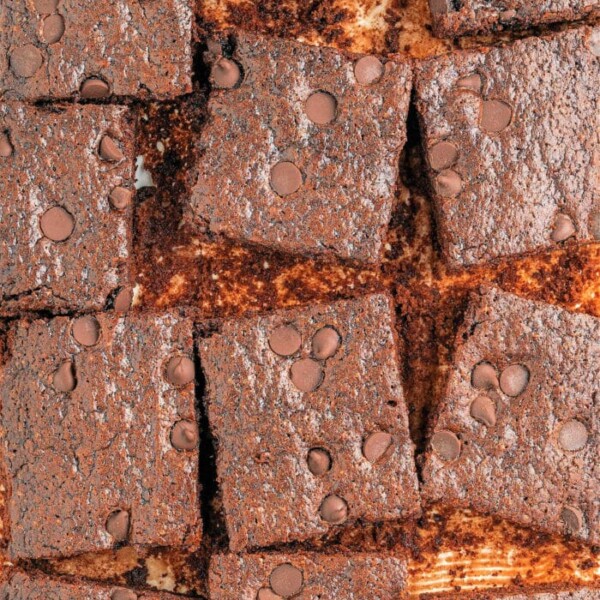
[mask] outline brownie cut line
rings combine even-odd
[[[600,84],[600,28],[580,28],[546,37],[525,39],[508,46],[460,52],[422,62],[416,68],[416,102],[422,128],[430,185],[433,196],[442,253],[449,266],[458,267],[482,263],[503,257],[556,248],[566,244],[600,241],[600,99],[597,91]]]
[[[8,481],[8,552],[11,559],[64,557],[128,544],[135,546],[179,546],[196,549],[201,536],[198,478],[199,450],[195,408],[192,322],[171,313],[117,317],[107,313],[80,317],[16,322],[9,332],[7,358],[1,373],[3,459]]]
[[[241,32],[236,34],[234,52],[227,56],[216,41],[210,42],[207,59],[211,66],[212,89],[208,106],[209,117],[200,137],[199,175],[190,202],[189,219],[197,228],[292,253],[312,255],[327,254],[366,263],[380,262],[396,191],[400,155],[406,140],[406,121],[412,84],[410,63],[348,54],[329,48],[322,48]]]
[[[558,307],[522,299],[490,287],[474,297],[458,334],[455,356],[425,457],[422,493],[425,500],[465,507],[504,518],[518,524],[551,533],[572,536],[594,545],[600,543],[600,467],[598,461],[600,434],[600,319],[586,315],[570,313]]]
[[[414,459],[414,448],[409,436],[407,412],[401,379],[392,300],[384,294],[373,294],[360,299],[277,312],[270,315],[224,322],[219,332],[199,343],[201,364],[206,377],[208,416],[216,441],[217,473],[222,495],[230,548],[235,551],[309,539],[324,534],[333,527],[359,520],[370,522],[412,518],[421,514]]]

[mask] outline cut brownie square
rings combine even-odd
[[[575,21],[600,15],[600,0],[459,0],[429,0],[432,16],[434,33],[441,37],[454,37],[466,34],[481,33],[510,28],[524,28],[562,21]]]
[[[496,289],[488,289],[472,302],[457,340],[456,355],[435,423],[423,471],[425,498],[500,516],[519,524],[558,534],[569,534],[593,544],[600,543],[600,464],[598,458],[600,435],[600,319],[581,314],[574,314],[553,306],[521,299]]]
[[[190,92],[192,72],[192,11],[189,0],[108,0],[98,3],[81,0],[7,0],[0,11],[0,49],[0,97],[32,99],[79,97],[83,99],[106,97],[110,95],[167,98]]]
[[[523,40],[510,46],[458,53],[424,62],[417,68],[417,107],[420,113],[443,254],[451,266],[470,265],[505,256],[552,248],[565,242],[600,240],[600,107],[598,89],[600,82],[600,29],[581,28],[549,37]]]
[[[200,227],[238,239],[301,254],[331,253],[344,258],[374,264],[380,260],[396,190],[399,158],[406,139],[406,121],[412,81],[410,64],[370,56],[360,57],[328,48],[318,48],[284,40],[241,33],[236,36],[234,53],[227,57],[219,54],[218,44],[212,43],[208,57],[212,64],[211,80],[213,87],[209,103],[209,117],[200,139],[201,153],[198,179],[192,195],[190,217]]]
[[[404,558],[378,554],[359,553],[353,554],[342,553],[330,555],[304,552],[292,553],[277,552],[240,555],[214,555],[211,560],[209,579],[210,596],[212,600],[275,600],[285,598],[317,598],[341,600],[367,599],[372,600],[398,600],[405,597],[404,589],[407,575],[406,562]]]
[[[208,387],[208,417],[217,442],[217,469],[231,549],[236,550],[307,539],[327,532],[330,526],[358,519],[371,522],[415,517],[420,513],[413,445],[409,436],[407,414],[399,369],[393,305],[388,296],[377,294],[360,299],[278,312],[271,315],[225,322],[220,332],[200,342],[200,356]]]
[[[116,290],[129,284],[128,260],[130,256],[132,179],[134,168],[133,124],[127,108],[109,106],[30,107],[14,103],[0,103],[0,289],[0,314],[14,314],[24,310],[97,310],[103,308]]]
[[[201,535],[198,481],[198,436],[195,407],[192,323],[173,314],[132,316],[125,319],[100,313],[71,319],[62,316],[49,321],[18,322],[9,332],[8,355],[0,383],[5,470],[8,477],[9,554],[13,559],[55,557],[111,548],[116,544],[181,546],[196,547]]]

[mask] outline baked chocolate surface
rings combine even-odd
[[[230,545],[233,550],[310,539],[327,532],[332,526],[356,520],[378,521],[416,517],[421,513],[412,445],[409,435],[407,413],[400,375],[393,306],[387,295],[376,294],[355,300],[277,312],[270,315],[226,322],[219,332],[200,342],[200,356],[207,383],[208,417],[216,440],[217,466]]]
[[[29,310],[49,310],[55,312],[101,309],[118,289],[130,284],[131,211],[134,161],[133,125],[128,109],[112,106],[71,106],[37,107],[9,102],[0,104],[0,230],[0,315],[10,315]],[[115,195],[119,196],[121,203],[115,204]]]
[[[175,314],[114,317],[106,313],[81,317],[17,322],[9,333],[7,357],[0,384],[5,471],[8,477],[9,554],[12,559],[57,557],[110,548],[120,544],[196,547],[201,535],[198,481],[198,435],[194,400],[192,324]]]
[[[598,194],[600,154],[599,99],[597,90],[600,83],[600,28],[581,28],[547,37],[526,39],[509,46],[457,53],[423,62],[417,68],[416,93],[429,167],[429,176],[436,209],[440,242],[445,259],[452,267],[480,263],[504,256],[515,255],[577,242],[588,242],[600,239],[600,198]]]
[[[399,158],[406,139],[406,121],[412,83],[410,63],[346,54],[330,48],[318,48],[288,41],[238,32],[235,39],[235,49],[230,57],[221,56],[218,43],[211,43],[208,59],[212,66],[209,116],[200,138],[199,176],[191,200],[190,219],[199,227],[234,238],[300,254],[328,253],[366,263],[377,263],[380,259],[396,191]]]
[[[492,288],[473,300],[457,338],[454,362],[434,425],[423,469],[423,498],[499,516],[520,524],[545,531],[572,536],[596,545],[600,540],[600,473],[597,459],[599,447],[600,318],[571,313],[553,306],[524,300]]]
[[[166,98],[190,92],[192,88],[192,9],[188,0],[106,0],[100,3],[91,3],[86,0],[10,0],[4,2],[0,14],[0,97],[21,98],[29,100],[72,97],[87,98],[105,97],[109,95]]]
[[[435,34],[441,37],[454,37],[466,34],[480,33],[515,28],[523,28],[557,22],[574,21],[600,15],[600,2],[595,0],[462,0],[458,3],[454,0],[429,0]]]

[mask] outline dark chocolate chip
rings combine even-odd
[[[432,436],[431,443],[434,452],[440,456],[444,461],[451,461],[456,459],[460,456],[461,450],[461,443],[457,436],[452,431],[438,431]]]
[[[72,215],[65,209],[59,206],[55,206],[47,210],[42,216],[40,220],[40,228],[43,234],[49,239],[55,242],[61,242],[67,240],[73,232],[75,225],[75,221]]]
[[[339,348],[341,342],[341,338],[338,332],[331,326],[325,326],[315,333],[312,339],[312,352],[314,357],[320,360],[325,360],[334,356]]]
[[[363,455],[369,462],[374,463],[381,459],[392,445],[393,439],[389,433],[385,432],[374,432],[366,438],[363,444]]]
[[[588,432],[586,426],[578,420],[573,419],[565,422],[561,425],[559,430],[558,441],[560,445],[564,450],[574,452],[582,450],[586,445],[588,441]]]
[[[505,129],[510,125],[512,117],[512,109],[507,103],[499,100],[488,100],[482,102],[481,111],[481,118],[480,123],[483,130],[493,133],[498,133]]]
[[[319,510],[321,518],[328,523],[338,524],[346,520],[348,516],[348,506],[345,500],[338,496],[332,494],[325,498],[322,503]]]
[[[442,141],[437,143],[429,149],[429,163],[432,169],[439,171],[449,168],[454,165],[458,158],[458,150],[455,145],[447,141]]]
[[[280,600],[283,598],[276,594],[269,588],[262,587],[264,588],[259,589],[258,593],[255,600]]]
[[[10,157],[13,153],[13,147],[7,134],[5,133],[0,133],[0,157],[5,158]]]
[[[551,237],[553,241],[558,243],[566,240],[575,234],[576,229],[571,218],[567,215],[560,213],[556,217]]]
[[[366,86],[374,84],[380,81],[384,73],[384,66],[376,56],[368,55],[361,58],[355,63],[354,70],[356,81],[361,85]]]
[[[330,123],[336,118],[337,103],[335,98],[327,92],[320,91],[312,94],[307,100],[305,104],[305,111],[308,118],[314,123],[320,125],[325,125]]]
[[[167,381],[177,387],[186,385],[192,382],[195,377],[195,366],[193,361],[187,356],[174,356],[168,360],[165,374]]]
[[[115,297],[113,305],[115,312],[122,314],[128,312],[131,307],[132,302],[133,298],[133,290],[129,287],[124,287],[119,291]]]
[[[27,45],[17,48],[11,53],[10,60],[10,65],[12,70],[17,77],[28,78],[33,77],[43,64],[43,58],[42,54],[38,48],[31,44],[27,44]]]
[[[137,594],[130,590],[120,589],[114,591],[111,595],[111,600],[137,600],[138,598]]]
[[[462,191],[462,179],[458,173],[450,169],[445,169],[436,176],[435,183],[435,189],[438,195],[445,197],[455,197]]]
[[[273,166],[271,170],[270,179],[271,189],[280,196],[287,196],[297,191],[303,183],[301,171],[291,162],[287,161],[282,161]]]
[[[507,395],[513,397],[519,396],[526,388],[529,382],[530,372],[524,365],[515,364],[508,367],[502,371],[499,382],[500,384],[500,389]]]
[[[321,364],[314,360],[307,358],[295,361],[291,368],[291,380],[298,390],[305,392],[311,392],[318,388],[322,382],[324,375]]]
[[[227,89],[234,88],[241,81],[241,70],[239,66],[235,61],[221,57],[213,65],[211,71],[212,82],[218,87]]]
[[[116,210],[123,210],[129,206],[131,202],[133,195],[131,191],[121,186],[116,186],[111,192],[109,199],[111,206]]]
[[[122,542],[127,540],[129,532],[130,522],[130,516],[128,511],[119,509],[113,512],[108,518],[105,525],[107,531],[113,538],[117,542]]]
[[[99,151],[101,158],[107,161],[113,162],[117,162],[123,159],[124,155],[123,153],[115,141],[109,136],[105,135],[102,139],[100,144]]]
[[[75,368],[72,361],[64,361],[55,372],[53,376],[53,386],[58,392],[65,393],[75,390],[76,385]]]
[[[173,447],[179,450],[193,450],[197,448],[199,436],[198,428],[195,422],[187,420],[181,420],[174,425],[171,431],[170,440]]]
[[[478,74],[474,74],[467,76],[460,79],[455,83],[457,87],[475,92],[480,94],[482,87],[482,77]]]
[[[299,332],[292,325],[286,325],[275,328],[270,334],[268,340],[269,345],[272,351],[281,356],[290,356],[298,352],[301,347],[301,337]]]
[[[43,19],[42,38],[47,44],[53,44],[58,42],[62,38],[65,31],[65,22],[63,17],[57,14],[53,14]]]
[[[581,510],[576,507],[570,506],[564,506],[561,512],[561,518],[565,525],[567,530],[571,533],[576,533],[582,529],[583,523],[583,514]]]
[[[34,4],[37,11],[42,14],[50,14],[55,12],[58,6],[59,0],[34,0]]]
[[[321,476],[330,471],[332,462],[331,457],[328,451],[322,448],[313,448],[308,452],[307,459],[308,469],[314,476]]]
[[[470,413],[473,418],[489,427],[496,425],[496,405],[493,400],[486,396],[479,396],[471,403]]]
[[[472,371],[471,380],[472,386],[477,389],[485,389],[485,390],[498,388],[499,384],[498,376],[495,367],[491,364],[485,361],[476,365]]]
[[[284,598],[289,598],[296,595],[302,590],[303,582],[303,572],[289,563],[285,563],[276,567],[270,574],[269,581],[271,588],[276,594]]]
[[[90,315],[86,315],[75,320],[72,327],[72,334],[77,343],[89,347],[93,346],[99,342],[101,328],[99,323],[96,318]]]
[[[83,99],[95,99],[108,97],[110,94],[110,87],[106,82],[98,78],[89,78],[83,82],[80,91],[80,97]]]

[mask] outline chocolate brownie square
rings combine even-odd
[[[217,43],[211,43],[208,59],[212,65],[208,121],[200,137],[199,175],[191,200],[190,218],[199,227],[234,238],[300,254],[328,253],[366,263],[377,263],[380,259],[395,195],[400,154],[406,140],[406,122],[412,83],[410,63],[348,54],[329,48],[319,48],[279,39],[239,32],[235,39],[233,52],[223,56]]]
[[[198,481],[198,430],[196,425],[192,323],[169,313],[118,317],[108,314],[87,315],[75,318],[59,317],[52,320],[18,321],[9,333],[7,359],[1,373],[2,421],[5,471],[8,477],[9,554],[12,559],[68,556],[89,551],[108,549],[124,542],[136,546],[160,545],[196,547],[201,534]]]
[[[192,11],[189,0],[105,0],[101,3],[84,0],[9,0],[3,3],[0,21],[0,97],[33,99],[78,97],[83,99],[103,98],[109,95],[166,98],[190,92],[192,72]]]
[[[481,33],[512,28],[522,28],[562,21],[574,21],[586,18],[592,18],[600,15],[600,2],[595,0],[461,0],[429,0],[432,16],[434,33],[441,37],[454,37],[466,34]]]
[[[421,63],[417,70],[417,106],[422,124],[429,176],[435,202],[441,247],[446,260],[453,267],[480,263],[501,257],[554,248],[565,243],[600,241],[600,107],[598,91],[600,84],[600,28],[585,27],[547,37],[526,39],[509,46],[457,53]]]
[[[409,437],[407,413],[400,375],[393,305],[387,295],[375,294],[360,299],[276,312],[270,315],[224,322],[219,332],[200,342],[200,356],[207,383],[208,416],[217,444],[217,468],[230,546],[232,550],[303,540],[326,533],[332,526],[356,520],[374,522],[415,517],[420,513],[413,445]]]
[[[50,310],[55,312],[102,309],[115,292],[129,284],[130,277],[128,268],[131,240],[131,209],[134,163],[133,123],[127,108],[112,106],[72,106],[34,107],[10,102],[0,104],[0,288],[0,315],[13,314],[26,310]]]
[[[370,554],[366,553],[346,554],[342,553],[329,555],[306,552],[277,552],[239,555],[214,555],[211,560],[209,579],[210,596],[212,600],[275,600],[283,598],[317,598],[341,600],[367,599],[372,600],[398,600],[403,597],[407,574],[406,559],[382,554]]]
[[[600,319],[581,314],[570,313],[558,307],[525,300],[492,288],[482,291],[481,297],[474,297],[458,335],[454,361],[435,422],[423,470],[423,495],[427,500],[468,507],[551,533],[568,534],[597,546],[600,541],[600,464],[597,459],[600,448]]]

